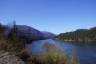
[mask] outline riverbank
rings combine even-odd
[[[64,42],[76,44],[83,44],[81,45],[85,44],[94,45],[95,44],[96,46],[96,41],[94,40],[69,40],[63,39],[53,38],[53,40],[58,40]]]

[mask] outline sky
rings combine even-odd
[[[31,26],[37,29],[42,31],[46,31],[51,32],[57,34],[71,31],[75,31],[73,30],[84,28],[82,29],[89,28],[96,26],[96,0],[0,0],[0,23],[4,24],[8,24],[12,23],[12,21],[16,20],[16,24],[22,25],[26,25]]]

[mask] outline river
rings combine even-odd
[[[32,51],[33,54],[37,54],[41,52],[43,50],[42,47],[44,43],[54,43],[59,46],[69,55],[71,54],[73,48],[77,49],[76,50],[76,54],[78,59],[80,63],[81,64],[96,64],[96,45],[82,45],[69,43],[55,40],[47,39],[49,40],[41,40],[35,41],[30,44],[27,45],[27,50],[28,48],[31,52]]]

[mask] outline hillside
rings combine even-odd
[[[92,42],[96,41],[96,27],[92,27],[94,28],[86,29],[79,29],[75,31],[71,32],[62,33],[60,34],[56,37],[54,39],[66,41],[71,42],[77,41],[80,42]]]
[[[15,25],[15,26],[17,30],[17,34],[22,36],[25,37],[26,37],[26,39],[31,41],[38,40],[50,39],[56,36],[56,35],[50,32],[42,31],[36,29],[32,27],[25,25]],[[13,29],[14,25],[10,27],[10,26],[7,25],[3,27],[7,28],[4,30],[4,34],[7,35],[11,32],[11,29]]]

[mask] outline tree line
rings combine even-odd
[[[62,33],[60,34],[56,37],[54,39],[66,41],[70,41],[73,42],[71,41],[75,42],[73,41],[84,42],[92,42],[96,41],[96,27],[92,27],[94,28],[86,29],[79,29],[75,31],[71,32]]]

